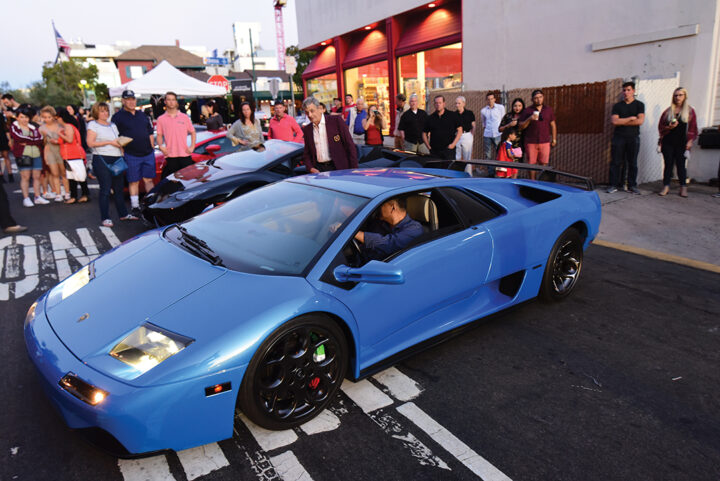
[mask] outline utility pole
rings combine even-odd
[[[256,79],[255,72],[254,51],[252,37],[252,29],[249,29],[249,35],[251,55],[252,69],[252,82],[251,84],[253,99],[255,102],[255,111],[258,107],[258,103],[256,97],[255,99],[256,83],[255,85]]]

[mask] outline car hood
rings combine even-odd
[[[73,281],[73,276],[54,288],[49,295],[46,314],[53,329],[64,344],[78,358],[84,361],[117,342],[159,312],[224,274],[227,270],[211,264],[162,239],[160,231],[154,231],[126,243],[95,260],[89,270],[95,275],[88,283],[64,299],[61,294],[64,286]],[[171,330],[174,326],[162,326]]]
[[[210,182],[219,180],[228,177],[253,171],[252,169],[243,169],[239,168],[229,169],[223,169],[210,165],[206,162],[201,162],[182,169],[167,177],[167,182],[176,184],[173,191],[186,190],[202,186]]]

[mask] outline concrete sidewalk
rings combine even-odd
[[[679,188],[675,184],[667,196],[661,197],[656,194],[662,186],[660,181],[639,186],[642,196],[621,191],[611,194],[605,193],[605,186],[597,189],[603,208],[600,230],[596,240],[630,247],[653,251],[671,256],[676,256],[714,265],[720,269],[720,198],[714,198],[710,195],[719,191],[716,187],[711,187],[706,184],[689,184],[688,189],[688,198],[683,198],[678,195]]]

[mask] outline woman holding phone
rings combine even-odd
[[[686,156],[689,152],[695,139],[698,135],[696,116],[694,109],[688,104],[688,95],[686,89],[679,87],[673,93],[670,107],[664,111],[660,118],[658,126],[659,134],[659,143],[664,161],[663,189],[658,194],[662,196],[668,195],[674,167],[676,168],[680,187],[679,195],[687,198],[687,191],[686,180],[687,176],[686,167]]]

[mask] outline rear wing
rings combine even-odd
[[[562,184],[582,189],[582,190],[593,191],[595,187],[592,178],[570,173],[559,171],[548,165],[529,164],[525,163],[488,160],[467,160],[463,161],[453,161],[445,168],[456,170],[464,169],[467,164],[489,167],[518,169],[520,171],[530,171],[541,172],[536,180]],[[449,161],[437,160],[428,160],[424,166],[430,167],[434,164],[442,165],[443,164],[447,165]]]

